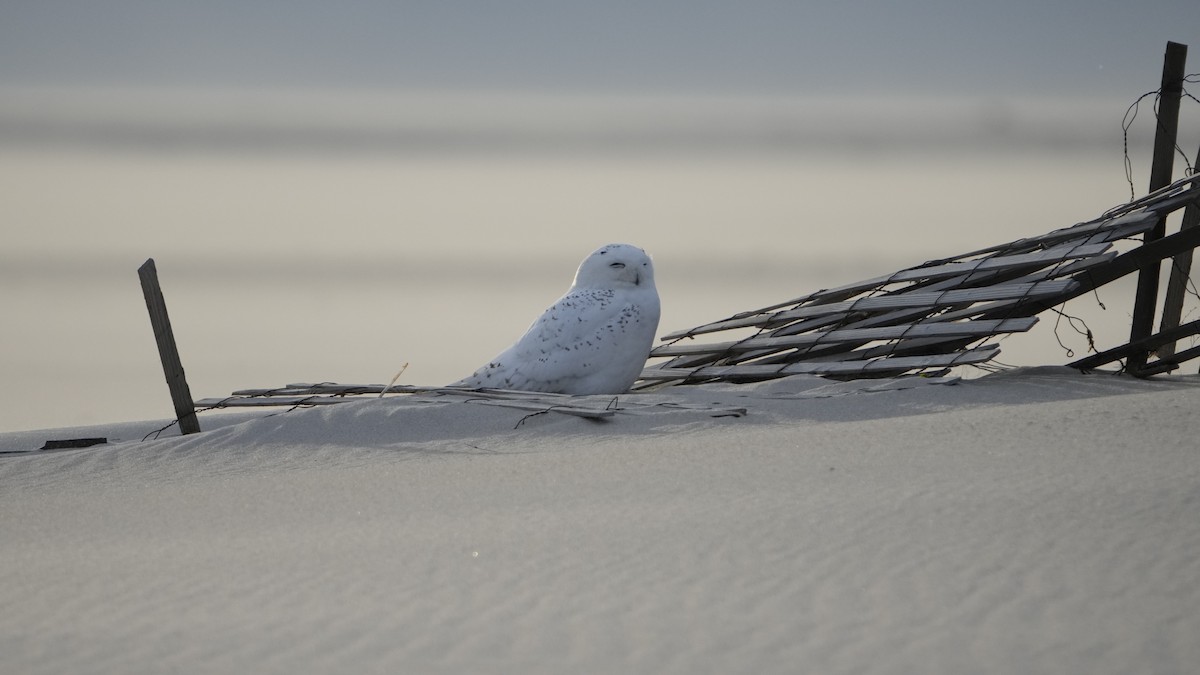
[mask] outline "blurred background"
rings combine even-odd
[[[136,272],[147,257],[155,258],[194,397],[295,382],[386,383],[407,362],[401,383],[440,384],[462,377],[510,344],[569,285],[578,261],[605,242],[634,242],[654,255],[663,307],[660,334],[833,286],[1090,219],[1129,198],[1122,127],[1128,106],[1158,85],[1166,40],[1188,42],[1195,12],[1192,0],[1099,6],[1091,2],[736,2],[402,2],[0,2],[0,432],[172,416]],[[1046,317],[1033,333],[1005,340],[1002,362],[1027,365],[1065,362],[1088,344],[1077,332]],[[1131,302],[1110,289],[1105,297],[1077,299],[1067,311],[1086,318],[1101,348],[1125,340]],[[1143,101],[1128,138],[1135,193],[1145,193],[1153,128],[1152,98]],[[1180,146],[1192,157],[1200,137],[1195,106],[1184,100]]]

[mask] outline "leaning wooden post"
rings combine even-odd
[[[1171,183],[1178,123],[1178,114],[1185,70],[1187,46],[1180,43],[1168,42],[1165,54],[1159,101],[1158,122],[1154,144],[1149,192],[1153,192]],[[1143,340],[1152,334],[1161,265],[1156,263],[1140,270],[1139,274],[1131,325],[1130,342]],[[1136,352],[1129,357],[1126,370],[1134,374],[1147,364],[1148,352]],[[1159,219],[1155,227],[1144,235],[1143,243],[1148,243],[1163,237],[1165,233],[1165,217]]]
[[[154,261],[151,257],[142,265],[138,271],[166,379],[182,434],[198,433],[200,429],[193,402],[176,345],[165,302],[160,287]]]
[[[1193,250],[1189,249],[1173,257],[1167,289],[1163,305],[1163,313],[1160,324],[1160,332],[1165,332],[1179,325],[1193,257]],[[1200,226],[1200,204],[1192,203],[1185,208],[1180,230],[1185,230]],[[1171,341],[1161,346],[1157,351],[1160,358],[1167,358],[1175,354],[1175,342]],[[1196,156],[1196,164],[1200,166],[1200,149]]]

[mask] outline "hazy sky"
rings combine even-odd
[[[280,2],[135,0],[4,2],[0,6],[0,85],[48,84],[458,88],[761,93],[773,94],[954,91],[1006,95],[1058,93],[1129,97],[1129,82],[1154,89],[1166,40],[1188,43],[1200,27],[1200,10],[1194,0],[1154,0],[1138,2],[1016,0],[979,2],[952,0],[796,2],[757,0],[718,2],[707,0],[568,2],[557,0],[286,1]]]

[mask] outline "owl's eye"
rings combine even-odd
[[[610,267],[616,269],[623,269],[625,266],[625,264],[620,262],[614,262],[609,264]]]

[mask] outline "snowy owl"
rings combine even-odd
[[[595,251],[582,262],[568,291],[539,317],[516,343],[465,379],[455,382],[452,386],[522,390],[580,395],[625,393],[638,378],[648,357],[660,316],[660,303],[654,280],[652,261],[642,249],[626,244],[609,244]]]

